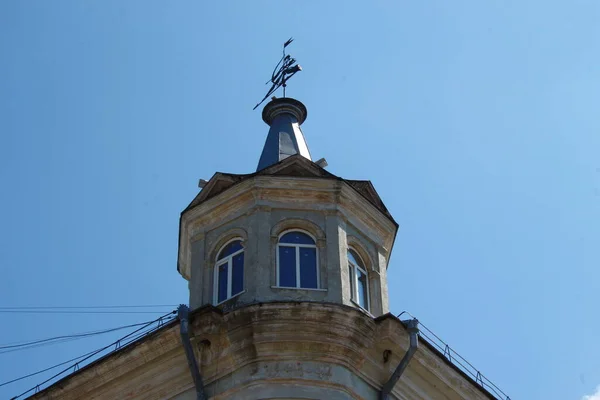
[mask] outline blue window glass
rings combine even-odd
[[[348,263],[350,282],[351,297],[358,305],[367,310],[369,309],[368,288],[368,281],[365,267],[361,259],[355,251],[349,248],[348,255]]]
[[[282,235],[278,244],[279,272],[279,280],[278,285],[284,287],[315,289],[319,288],[318,281],[318,277],[317,262],[318,252],[315,241],[310,235],[297,231],[291,231]]]
[[[227,299],[228,295],[227,296],[228,286],[228,262],[218,266],[218,302],[221,302]]]
[[[223,247],[218,254],[217,261],[217,266],[215,270],[215,294],[214,299],[216,305],[242,292],[244,287],[244,254],[241,240],[234,240]]]
[[[308,235],[297,231],[292,231],[294,232],[289,232],[283,235],[280,240],[280,243],[301,244],[311,245],[315,245],[315,241]]]
[[[360,306],[366,309],[368,308],[367,303],[367,297],[368,299],[367,290],[367,281],[366,276],[363,272],[356,268],[357,277],[357,281],[358,297],[357,301]]]
[[[296,247],[279,246],[279,286],[288,287],[296,287]]]
[[[354,299],[355,297],[355,281],[354,270],[354,266],[350,265],[348,265],[349,274],[350,280],[349,278],[350,284],[350,288],[351,298]]]
[[[232,258],[232,278],[231,297],[243,291],[243,276],[244,272],[243,270],[244,256],[244,252],[238,254]]]
[[[317,271],[316,248],[309,248],[299,247],[298,249],[300,253],[300,287],[305,288],[317,288]]]
[[[220,260],[240,250],[242,250],[242,246],[241,241],[238,240],[230,243],[221,250],[217,259]]]
[[[354,265],[357,265],[364,268],[361,261],[360,263],[359,261],[360,257],[357,257],[356,253],[352,250],[349,250],[348,253],[348,258],[350,262]]]

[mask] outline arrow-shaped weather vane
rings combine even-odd
[[[280,87],[283,87],[283,97],[285,97],[287,82],[293,75],[302,70],[300,65],[296,64],[296,60],[289,55],[286,55],[286,47],[292,43],[294,39],[290,37],[283,45],[283,55],[273,71],[271,79],[264,84],[272,83],[272,86],[264,97],[253,109],[255,109],[261,104]]]

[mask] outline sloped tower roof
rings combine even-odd
[[[262,120],[270,126],[266,141],[257,168],[257,172],[283,160],[292,155],[298,154],[312,161],[311,157],[307,144],[300,126],[305,120],[307,116],[307,109],[301,102],[292,98],[281,98],[274,99],[265,106],[262,113]]]

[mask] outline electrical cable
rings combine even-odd
[[[91,354],[95,352],[91,352],[81,356],[71,359],[55,365],[39,371],[20,377],[6,382],[1,383],[0,386],[4,386],[14,382],[22,380],[32,376],[34,376],[58,367],[76,360]]]
[[[108,353],[105,355],[110,355],[116,350],[126,346],[131,343],[149,333],[157,329],[164,324],[176,318],[173,317],[163,321],[163,319],[170,315],[175,314],[177,311],[173,311],[146,324],[142,327],[126,335],[112,343],[99,349],[74,359],[75,360],[82,358],[84,358],[57,373],[43,382],[16,396],[10,400],[14,400],[43,385],[73,368],[78,368],[80,363],[85,361],[111,347],[115,345],[116,349]],[[61,363],[42,371],[37,371],[40,373],[57,367],[65,364],[69,362],[69,361]],[[160,326],[154,327],[146,328],[158,322]],[[121,342],[128,338],[131,339],[123,343]]]
[[[38,306],[17,306],[13,307],[7,306],[1,306],[0,310],[16,310],[39,309],[101,309],[124,308],[146,308],[169,307],[177,307],[177,305],[167,304],[160,305],[123,305],[101,306]]]
[[[163,314],[165,311],[57,311],[41,310],[37,311],[29,310],[0,310],[0,313],[17,313],[22,314],[26,313],[39,314]]]
[[[174,315],[178,311],[172,311],[150,322],[106,346],[99,349],[62,363],[53,366],[43,370],[6,382],[0,384],[0,387],[10,383],[18,381],[58,367],[78,359],[82,359],[66,368],[39,384],[16,396],[10,400],[14,400],[24,395],[59,376],[65,372],[77,366],[82,362],[85,361],[107,349],[113,346],[119,346],[124,340],[133,336],[134,339],[128,341],[120,347],[122,347],[151,332],[158,328],[158,327],[145,330],[145,329],[155,323],[159,323],[159,327],[162,325],[161,321],[170,315]],[[168,322],[174,319],[176,319],[173,317],[163,322]],[[140,331],[145,331],[141,335]]]
[[[36,347],[43,345],[49,345],[66,341],[65,339],[69,339],[74,340],[97,335],[103,334],[147,324],[149,322],[145,322],[141,323],[133,324],[107,329],[65,335],[57,336],[49,338],[32,341],[8,344],[0,345],[0,350],[5,350],[6,351],[0,351],[0,354]]]

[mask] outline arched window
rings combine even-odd
[[[278,286],[282,287],[301,288],[309,288],[316,289],[319,287],[317,247],[314,239],[307,234],[299,231],[292,231],[283,234],[280,238],[277,246]]]
[[[362,308],[368,311],[369,309],[369,304],[368,281],[367,272],[364,264],[360,256],[352,249],[348,249],[348,265],[350,281],[351,299]]]
[[[241,239],[234,239],[223,246],[218,254],[215,266],[214,287],[214,303],[218,304],[242,292],[243,291],[244,267],[244,251]]]

